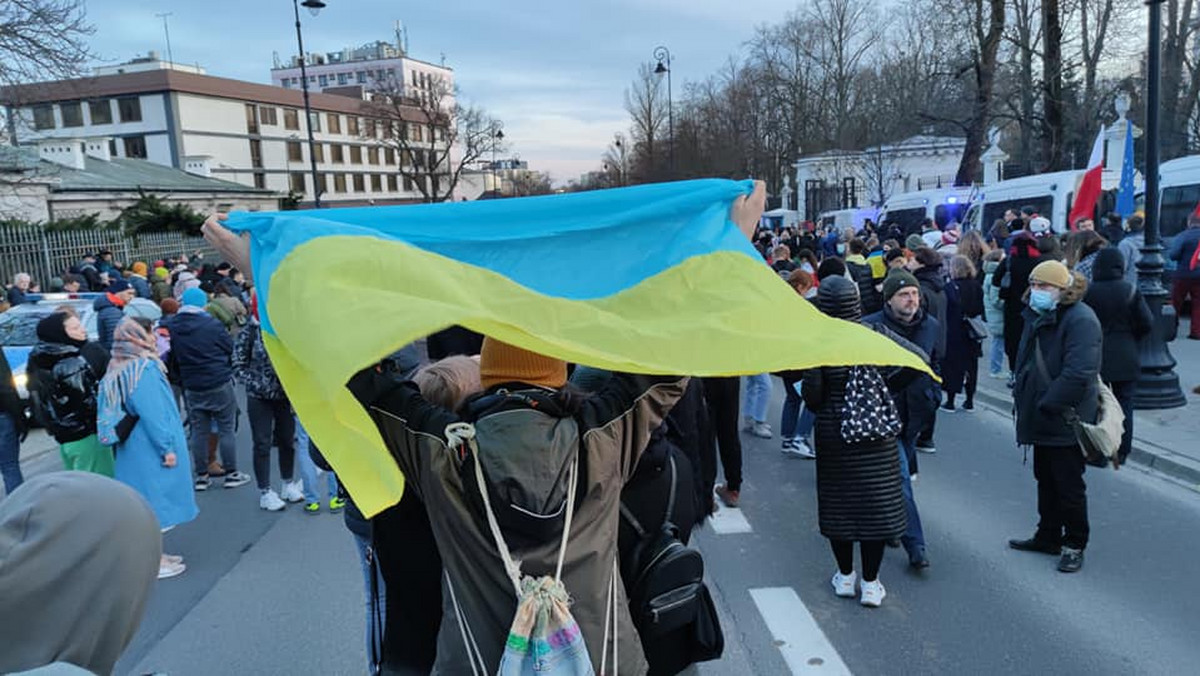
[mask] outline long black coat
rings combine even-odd
[[[1089,286],[1084,302],[1093,309],[1103,329],[1103,339],[1101,377],[1105,382],[1125,382],[1137,380],[1140,372],[1138,340],[1151,330],[1153,320],[1149,309],[1143,297],[1135,287],[1124,279],[1124,262],[1122,254],[1117,248],[1107,247],[1099,251],[1093,269],[1093,283]]]
[[[973,340],[970,336],[966,319],[970,317],[983,317],[983,298],[981,282],[975,278],[952,280],[946,287],[947,304],[946,321],[947,344],[946,353],[942,359],[943,390],[947,392],[957,393],[962,391],[966,370],[982,355],[981,342]]]
[[[1006,257],[1000,264],[993,276],[993,285],[1000,289],[1000,297],[1004,303],[1004,334],[1005,350],[1011,364],[1015,370],[1018,350],[1024,327],[1023,313],[1025,306],[1024,296],[1029,284],[1028,280],[1033,268],[1041,262],[1040,254],[1032,237],[1027,235],[1022,235],[1014,237]],[[1006,278],[1010,283],[1005,285]]]
[[[815,428],[817,489],[820,533],[831,540],[867,541],[888,540],[900,537],[905,530],[906,520],[901,484],[898,447],[895,439],[847,445],[840,434],[849,367],[825,367],[806,372],[801,389],[806,403],[816,414]],[[859,312],[859,299],[854,283],[842,277],[830,277],[822,284],[816,303],[827,315],[856,322]]]

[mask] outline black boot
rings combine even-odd
[[[1010,539],[1008,542],[1010,548],[1020,551],[1026,551],[1043,553],[1051,555],[1058,555],[1062,550],[1061,545],[1040,540],[1036,536],[1028,539]]]
[[[1061,551],[1061,556],[1057,567],[1059,571],[1066,573],[1078,572],[1082,568],[1084,555],[1082,550],[1067,547],[1063,547]]]

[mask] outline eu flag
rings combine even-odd
[[[1133,128],[1132,123],[1126,120],[1125,146],[1119,186],[1115,209],[1123,218],[1127,218],[1135,212],[1134,187],[1135,174],[1134,159]]]

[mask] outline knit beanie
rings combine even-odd
[[[1070,287],[1072,282],[1072,274],[1065,264],[1056,260],[1048,260],[1037,265],[1030,274],[1029,281],[1047,284],[1064,290]]]
[[[157,279],[165,280],[169,277],[170,273],[166,268],[162,267],[156,267],[154,273]]]
[[[903,269],[895,269],[890,272],[885,279],[882,288],[882,292],[885,302],[890,300],[897,292],[904,288],[911,287],[915,287],[919,288],[919,283],[915,276]]]
[[[134,274],[142,276],[146,276],[148,268],[146,263],[139,261],[132,264],[131,269]]]
[[[181,297],[182,305],[202,308],[208,304],[208,298],[206,293],[198,287],[195,287],[185,290]]]
[[[176,314],[180,308],[180,304],[176,299],[168,297],[163,299],[160,304],[163,314],[168,316]]]
[[[109,284],[106,290],[109,293],[115,294],[120,293],[131,288],[129,282],[123,279],[117,279]]]
[[[905,247],[911,251],[913,251],[925,245],[925,243],[921,236],[917,234],[911,234],[905,241]]]
[[[510,345],[490,337],[485,337],[481,348],[480,365],[480,383],[485,390],[496,385],[511,382],[518,382],[550,388],[559,388],[565,385],[567,380],[567,366],[565,361],[537,354],[521,348]]]

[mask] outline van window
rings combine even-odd
[[[954,222],[961,225],[968,205],[962,203],[948,204],[940,204],[935,207],[934,219],[939,228],[944,230],[949,223]]]
[[[1004,214],[1009,208],[1019,213],[1024,206],[1032,206],[1039,215],[1052,219],[1054,199],[1052,195],[1047,194],[1039,196],[1018,198],[1006,201],[989,202],[984,205],[981,227],[986,232],[996,220],[1003,218]]]
[[[1178,234],[1187,227],[1187,219],[1200,203],[1200,184],[1194,184],[1163,189],[1160,210],[1160,230],[1162,237],[1171,237]]]
[[[884,217],[884,223],[897,223],[903,233],[920,232],[921,223],[926,217],[926,210],[923,206],[914,208],[895,210],[889,210]]]

